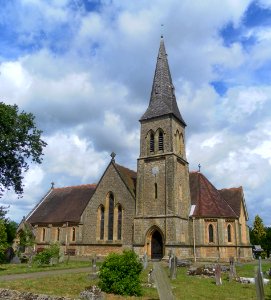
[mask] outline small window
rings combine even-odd
[[[104,208],[102,205],[100,208],[100,240],[103,240],[104,238]]]
[[[121,240],[122,234],[122,208],[120,204],[118,207],[118,225],[117,232],[118,240]]]
[[[213,243],[214,241],[214,231],[213,226],[211,223],[208,228],[209,238],[209,243]]]
[[[57,239],[55,240],[59,241],[60,239],[60,228],[57,228]]]
[[[163,151],[164,149],[164,145],[163,132],[161,131],[159,131],[158,145],[158,149],[159,151]]]
[[[150,152],[154,152],[154,135],[151,131],[150,138]]]
[[[75,227],[73,227],[72,230],[72,241],[75,241],[76,231]]]
[[[158,195],[157,184],[156,182],[154,186],[155,190],[155,199],[157,199]]]
[[[228,242],[232,242],[231,226],[230,224],[227,226],[227,230]]]
[[[45,240],[46,231],[44,227],[42,230],[42,241],[46,241]]]

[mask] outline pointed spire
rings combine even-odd
[[[158,53],[156,68],[153,83],[150,101],[149,106],[144,114],[140,120],[144,120],[165,115],[172,114],[185,126],[186,125],[182,117],[178,108],[174,91],[174,87],[172,81],[165,48],[163,36],[161,36],[159,52]]]

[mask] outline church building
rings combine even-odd
[[[146,111],[140,119],[140,153],[137,162],[137,172],[115,163],[115,153],[111,154],[112,159],[97,184],[90,184],[57,188],[53,186],[24,220],[33,227],[36,239],[36,250],[40,251],[51,243],[59,242],[64,252],[76,255],[106,255],[111,252],[121,252],[125,249],[132,249],[140,255],[147,253],[148,257],[154,259],[167,258],[170,252],[174,252],[178,258],[197,260],[227,260],[231,257],[242,260],[252,259],[252,254],[247,223],[248,216],[242,187],[229,188],[218,190],[200,171],[190,172],[186,155],[185,138],[186,124],[179,110],[176,99],[163,38],[161,37],[150,100]]]

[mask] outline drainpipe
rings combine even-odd
[[[65,244],[66,252],[67,254],[68,240],[68,221],[66,224],[66,231]]]
[[[194,258],[194,262],[196,262],[196,245],[195,230],[195,222],[194,224],[195,219],[196,218],[192,217],[193,229],[193,246]]]

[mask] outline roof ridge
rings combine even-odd
[[[80,185],[69,186],[59,187],[53,188],[53,190],[61,189],[74,188],[89,187],[95,187],[98,185],[96,184],[82,184]]]

